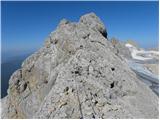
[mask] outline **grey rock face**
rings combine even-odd
[[[121,42],[118,40],[114,38],[113,39],[112,37],[111,42],[114,48],[114,53],[119,56],[122,57],[129,59],[131,59],[132,58],[130,50],[125,46],[126,43],[125,42]]]
[[[72,23],[66,20],[62,20],[55,31],[51,33],[45,42],[45,45],[38,51],[25,60],[22,65],[22,68],[13,74],[9,82],[8,95],[2,101],[2,118],[79,118],[151,118],[158,118],[158,98],[147,86],[137,79],[135,73],[130,70],[125,61],[118,56],[113,52],[114,48],[109,40],[108,42],[105,27],[98,17],[93,13],[87,14],[81,17],[79,23]]]
[[[87,14],[83,16],[80,18],[80,22],[91,28],[100,32],[100,34],[101,32],[103,36],[107,38],[107,33],[104,25],[101,21],[94,13],[89,13],[91,14]]]

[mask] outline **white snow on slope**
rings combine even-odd
[[[130,52],[131,50],[131,55],[133,59],[142,60],[149,60],[153,59],[153,56],[155,56],[159,55],[159,52],[157,51],[152,51],[154,50],[150,51],[146,51],[142,49],[139,50],[134,46],[128,43],[124,45],[128,48],[129,48]],[[145,57],[143,56],[140,55],[145,55]]]

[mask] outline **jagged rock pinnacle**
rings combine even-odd
[[[103,34],[103,37],[104,35],[107,39],[107,33],[106,29],[104,25],[101,21],[96,15],[95,13],[90,13],[88,14],[87,14],[83,16],[80,18],[80,22],[93,29],[98,31]]]

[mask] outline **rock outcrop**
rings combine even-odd
[[[113,38],[110,40],[114,48],[114,53],[118,56],[119,56],[123,57],[127,59],[131,59],[132,58],[130,50],[125,46],[126,43],[121,41],[121,42],[115,38]]]
[[[75,118],[80,119],[87,118],[158,118],[158,97],[143,83],[137,78],[135,73],[130,69],[123,58],[115,54],[113,45],[107,39],[107,32],[102,22],[94,13],[84,15],[80,18],[79,22],[75,23],[63,19],[58,26],[56,30],[49,35],[45,42],[45,45],[38,51],[29,57],[23,62],[22,67],[11,76],[9,83],[8,95],[2,100],[2,118]]]

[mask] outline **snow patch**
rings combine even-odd
[[[127,47],[134,47],[132,45],[127,43],[127,44],[124,45]]]
[[[131,55],[133,59],[140,60],[144,60],[142,61],[146,60],[150,60],[154,58],[154,56],[160,55],[159,54],[159,52],[157,51],[152,51],[154,50],[150,51],[146,51],[142,49],[139,50],[134,46],[128,43],[124,45],[128,48],[129,48],[130,52],[131,50]],[[141,56],[141,55],[145,55],[146,56]]]

